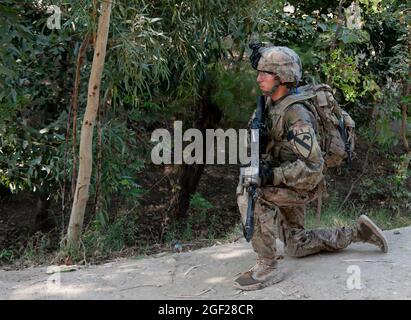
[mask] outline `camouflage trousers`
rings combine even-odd
[[[346,247],[353,241],[353,229],[348,227],[329,229],[321,229],[307,230],[304,228],[305,214],[305,205],[317,198],[316,192],[297,192],[293,190],[285,188],[269,187],[263,187],[258,190],[259,196],[255,204],[254,217],[254,231],[252,241],[252,247],[261,259],[272,259],[276,257],[276,236],[284,243],[285,254],[296,257],[301,257],[317,253],[321,251],[335,251]],[[247,195],[245,190],[244,193],[238,196],[237,200],[243,223],[245,225],[247,210]]]

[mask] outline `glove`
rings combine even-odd
[[[261,165],[260,166],[259,170],[259,174],[261,181],[261,186],[263,186],[269,184],[273,184],[274,175],[273,170],[271,166]]]

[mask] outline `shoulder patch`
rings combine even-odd
[[[310,156],[312,152],[313,146],[313,137],[311,132],[309,128],[307,127],[303,127],[301,128],[292,130],[292,129],[288,131],[287,136],[287,140],[291,143],[293,147],[297,152],[299,154],[307,160]]]

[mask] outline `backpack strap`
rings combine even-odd
[[[302,102],[313,98],[317,95],[315,93],[303,92],[305,93],[297,94],[293,94],[288,96],[281,101],[278,105],[278,109],[282,109],[283,111],[284,112],[287,107],[295,103],[300,102]]]
[[[268,114],[274,121],[271,128],[270,135],[276,139],[276,140],[280,140],[283,135],[284,121],[284,116],[288,107],[298,102],[304,102],[317,96],[313,93],[304,92],[300,94],[293,94],[289,95],[282,100],[278,104],[270,106],[269,111],[268,109]]]

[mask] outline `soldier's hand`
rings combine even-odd
[[[261,180],[261,184],[262,186],[268,184],[273,184],[273,170],[271,166],[261,165],[260,164],[259,172]]]
[[[240,178],[243,187],[256,186],[260,186],[261,182],[261,179],[259,175],[259,168],[257,167],[250,166],[248,167],[241,168],[242,172],[241,171],[242,178]]]

